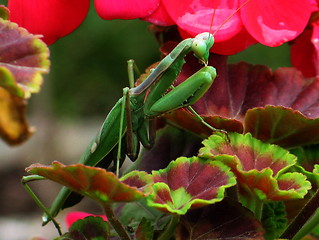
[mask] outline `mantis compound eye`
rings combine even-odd
[[[209,50],[212,46],[214,43],[214,38],[212,34],[207,32],[199,34],[194,38],[192,45],[192,50],[197,58],[198,58],[206,64],[207,64],[209,54]]]

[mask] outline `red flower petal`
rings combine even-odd
[[[159,6],[159,0],[95,0],[95,7],[98,14],[102,19],[110,20],[115,19],[130,19],[141,18],[146,17],[152,14]]]
[[[147,21],[154,24],[162,26],[167,26],[174,25],[175,23],[168,14],[163,4],[160,4],[160,5],[153,14],[150,15],[145,18],[144,18],[141,20]]]
[[[80,219],[84,219],[86,217],[90,216],[101,217],[104,221],[108,221],[107,220],[106,216],[102,215],[95,215],[84,212],[80,212],[74,211],[75,212],[71,212],[66,215],[65,219],[67,227],[70,228],[73,223]]]
[[[240,10],[242,20],[248,32],[259,42],[265,45],[273,47],[278,46],[297,37],[305,28],[309,20],[313,7],[310,0],[302,0],[304,1],[296,0],[252,0]],[[241,0],[243,3],[245,0]]]
[[[220,42],[216,42],[213,46],[211,50],[211,52],[212,52],[223,55],[232,55],[244,50],[250,46],[254,44],[258,43],[247,31],[246,29],[242,29],[241,31],[232,38],[226,41]]]
[[[162,0],[168,12],[171,17],[181,29],[186,32],[193,37],[202,32],[209,31],[213,32],[218,30],[215,36],[215,40],[216,42],[228,40],[234,36],[238,33],[243,29],[243,25],[240,18],[239,14],[235,13],[232,17],[225,22],[225,20],[229,17],[235,12],[238,7],[238,0],[234,0],[220,1],[219,2],[208,0],[184,0],[182,5],[180,1]],[[218,28],[222,25],[221,29]]]
[[[313,25],[313,29],[308,29],[303,32],[295,41],[291,48],[291,60],[293,65],[302,72],[305,77],[313,77],[319,74],[319,22]]]
[[[223,55],[232,55],[244,50],[250,46],[256,43],[258,43],[255,39],[251,37],[249,33],[243,28],[243,29],[232,38],[228,39],[229,40],[219,42],[215,42],[213,46],[210,51],[211,52]],[[192,36],[180,29],[179,28],[180,33],[183,38],[187,38],[192,37]]]
[[[74,31],[82,22],[86,16],[89,8],[90,1],[88,0],[38,0],[9,0],[8,5],[10,12],[10,20],[25,28],[30,32],[34,34],[40,34],[44,36],[43,40],[48,44],[52,44],[58,39]]]

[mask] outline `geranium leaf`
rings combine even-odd
[[[25,29],[19,27],[14,23],[1,18],[7,18],[8,13],[8,9],[0,5],[0,97],[1,103],[0,134],[3,139],[8,143],[12,145],[19,144],[26,140],[34,130],[29,127],[25,118],[26,103],[25,98],[28,98],[31,94],[39,91],[42,80],[42,74],[48,72],[50,63],[48,59],[49,55],[49,51],[46,45],[36,36],[28,33]]]
[[[221,239],[226,240],[236,239],[241,240],[246,240],[251,239],[262,240],[264,232],[260,222],[256,220],[252,213],[237,202],[234,201],[228,198],[226,198],[221,202],[198,209],[189,211],[186,215],[181,217],[181,223],[176,233],[176,239],[191,239],[202,240],[206,239],[217,240]]]
[[[300,165],[295,167],[299,170],[299,171],[307,176],[308,180],[312,183],[313,187],[313,191],[314,190],[319,187],[319,173],[317,169],[318,169],[319,159],[319,149],[318,151],[319,146],[317,143],[316,145],[312,145],[296,148],[289,151],[298,157],[298,165]]]
[[[293,109],[281,106],[267,106],[265,107],[254,108],[247,111],[245,122],[245,128],[246,132],[250,132],[255,137],[261,140],[276,144],[288,148],[319,142],[319,118],[311,119],[300,112]]]
[[[303,167],[309,172],[312,172],[315,164],[319,164],[319,145],[315,144],[317,145],[310,145],[301,147],[294,149],[292,149],[289,151],[298,157],[298,164],[299,164]]]
[[[167,126],[164,128],[159,130],[156,134],[156,138],[155,143],[150,150],[144,150],[139,157],[139,161],[138,169],[149,173],[153,170],[157,170],[165,168],[172,160],[182,156],[186,157],[190,157],[196,155],[198,151],[201,146],[201,139],[188,132],[182,130],[171,126]]]
[[[3,20],[7,20],[9,17],[9,9],[2,5],[0,5],[0,18],[5,19]]]
[[[274,201],[270,202],[266,202],[263,206],[262,222],[263,226],[266,231],[265,235],[265,239],[270,240],[278,238],[285,229],[287,225],[287,220],[285,206],[283,202],[277,201]]]
[[[56,161],[52,163],[52,167],[39,164],[34,164],[26,169],[29,173],[36,174],[61,184],[85,196],[87,196],[94,200],[103,204],[108,204],[114,202],[124,202],[135,201],[144,197],[148,194],[138,190],[136,186],[130,186],[122,182],[112,173],[100,168],[86,166],[82,164],[75,164],[66,166]],[[141,188],[140,184],[138,187]]]
[[[154,229],[151,222],[150,221],[143,218],[140,223],[135,233],[136,240],[151,240],[155,239],[153,237],[154,233]]]
[[[102,218],[98,217],[94,217],[90,216],[83,219],[81,219],[72,224],[70,228],[68,233],[63,236],[61,240],[65,239],[74,240],[105,240],[109,239],[109,227],[108,223],[103,220]]]
[[[142,171],[131,171],[120,178],[120,181],[125,184],[129,186],[134,187],[139,191],[148,194],[146,193],[150,193],[152,191],[151,186],[151,184],[153,180],[151,176],[147,173]]]
[[[10,93],[3,88],[0,87],[0,135],[8,144],[15,145],[22,143],[30,137],[34,131],[34,128],[29,127],[26,118],[26,100],[18,97]],[[0,73],[0,79],[1,77],[1,71]]]
[[[209,159],[219,160],[231,167],[237,178],[238,184],[244,189],[257,197],[261,200],[285,200],[295,198],[302,198],[311,187],[305,176],[299,173],[282,173],[296,163],[296,156],[292,155],[288,151],[277,146],[262,142],[252,137],[249,133],[245,135],[234,133],[229,133],[227,137],[222,134],[216,134],[203,141],[204,147],[200,149],[198,156]],[[229,157],[225,157],[226,153]]]
[[[88,239],[92,239],[96,240],[101,239],[101,240],[106,239],[108,239],[109,231],[109,227],[108,223],[104,221],[101,217],[94,217],[90,216],[83,219],[76,221],[69,229],[71,236],[73,232],[80,232]]]
[[[163,213],[159,211],[154,208],[148,206],[146,202],[146,199],[141,199],[141,200],[133,202],[123,203],[118,203],[115,210],[117,215],[122,224],[126,226],[135,230],[136,230],[142,219],[144,218],[153,223],[158,223],[158,219],[162,218]],[[132,212],[134,212],[133,216]]]
[[[270,168],[273,172],[273,176],[278,176],[281,172],[286,170],[295,164],[297,160],[296,156],[292,155],[286,150],[275,145],[269,144],[252,137],[249,133],[244,135],[236,133],[229,133],[228,137],[230,141],[228,141],[227,137],[221,134],[215,134],[203,141],[204,147],[200,149],[199,154],[200,157],[213,157],[216,155],[221,155],[225,154],[235,156],[238,161],[238,169],[245,171],[256,170],[261,171],[266,168]],[[235,166],[234,162],[231,166]]]
[[[49,55],[49,51],[46,45],[36,36],[28,33],[25,29],[20,27],[16,24],[6,20],[0,19],[0,86],[4,88],[11,93],[22,98],[26,98],[30,97],[31,93],[35,93],[39,91],[42,80],[42,74],[48,73],[50,63],[48,59]]]
[[[290,147],[307,144],[311,144],[319,142],[319,113],[318,109],[319,101],[319,78],[305,79],[299,71],[293,68],[280,68],[272,72],[272,70],[266,66],[258,65],[253,65],[243,62],[236,64],[227,65],[227,58],[213,55],[210,59],[211,65],[215,67],[218,74],[212,86],[201,99],[194,104],[194,109],[210,124],[214,127],[228,131],[241,133],[245,128],[245,132],[251,132],[255,138],[285,147]],[[195,116],[190,113],[183,110],[177,110],[166,116],[169,120],[182,127],[200,135],[208,136],[213,132],[201,125]],[[200,68],[192,57],[188,57],[187,62],[178,78],[176,84],[180,83]]]
[[[185,214],[190,208],[199,207],[221,201],[224,196],[225,189],[232,186],[236,183],[233,173],[231,173],[229,168],[220,162],[216,161],[204,161],[196,157],[189,158],[181,157],[176,160],[171,162],[166,169],[152,172],[154,183],[152,186],[154,191],[147,199],[149,205],[157,208],[162,211],[177,214]]]
[[[165,118],[177,124],[180,128],[185,129],[194,133],[204,139],[214,132],[211,129],[204,125],[193,115],[188,111],[184,109],[178,109],[165,115]],[[202,119],[207,123],[217,129],[224,129],[230,132],[236,132],[243,133],[243,124],[239,121],[235,119],[231,119],[224,117],[216,115],[207,115],[201,114]]]

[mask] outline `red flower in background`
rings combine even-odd
[[[95,0],[95,7],[98,14],[101,18],[106,20],[119,19],[133,19],[140,18],[144,20],[158,25],[165,26],[174,25],[175,23],[170,17],[167,12],[163,3],[159,0]]]
[[[207,0],[203,1],[195,0],[188,0],[184,1],[183,7],[178,7],[178,1],[162,0],[169,14],[183,32],[184,37],[193,36],[201,32],[209,30],[214,12],[215,11],[212,28],[213,32],[218,29],[220,25],[225,24],[217,33],[215,37],[216,42],[214,52],[227,55],[236,53],[257,42],[267,46],[273,47],[278,46],[295,38],[304,30],[309,20],[313,8],[310,0],[306,0],[302,1],[298,0],[270,0],[266,1],[262,0],[229,0],[213,1]],[[244,6],[228,20],[226,24],[223,22],[240,7]]]
[[[213,32],[217,30],[213,52],[226,55],[234,54],[258,42],[267,46],[275,47],[294,39],[303,32],[309,20],[311,13],[317,9],[317,4],[315,0],[244,0],[173,0],[95,0],[95,8],[100,17],[107,20],[119,18],[124,19],[140,18],[155,24],[164,26],[177,25],[183,38],[193,37],[202,32],[209,31]],[[44,35],[44,41],[49,44],[70,33],[82,22],[86,15],[89,7],[89,0],[48,0],[44,1],[38,0],[9,0],[9,8],[11,12],[11,20],[26,28],[32,33]]]
[[[71,212],[66,215],[65,219],[67,227],[70,228],[73,223],[80,219],[84,219],[86,217],[90,216],[101,217],[104,221],[108,221],[107,220],[106,216],[102,215],[95,215],[84,212],[80,212],[74,211],[75,212]]]
[[[291,61],[294,66],[302,72],[305,77],[313,77],[319,75],[319,18],[312,23],[310,27],[303,32],[294,42],[291,47]]]
[[[90,3],[90,0],[9,0],[8,5],[10,12],[10,20],[17,23],[22,27],[26,28],[30,33],[43,35],[43,41],[48,44],[52,44],[58,39],[69,34],[79,26],[87,15]]]
[[[213,32],[222,25],[222,27],[215,36],[216,43],[211,51],[227,55],[234,54],[244,49],[253,44],[258,42],[267,46],[275,47],[294,39],[303,31],[307,24],[316,3],[312,0],[270,0],[266,1],[262,0],[221,0],[217,1],[205,0],[140,0],[131,1],[127,0],[118,1],[95,0],[96,10],[103,19],[110,19],[119,18],[124,19],[141,18],[150,22],[166,26],[176,24],[184,38],[196,36],[199,33],[211,30]],[[224,23],[225,20],[234,13],[236,12],[233,16]],[[247,2],[248,3],[237,12],[236,11]],[[139,13],[132,15],[132,8],[134,13]]]

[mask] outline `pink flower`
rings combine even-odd
[[[71,225],[75,222],[80,219],[84,219],[86,217],[90,216],[101,217],[104,221],[108,221],[107,220],[106,216],[102,215],[95,215],[84,212],[78,212],[74,211],[76,212],[71,212],[67,214],[65,220],[68,228],[70,228]]]
[[[47,44],[52,44],[58,39],[74,31],[82,22],[86,16],[89,8],[90,0],[19,0],[9,0],[8,5],[10,12],[10,20],[25,28],[30,32],[34,34],[39,34],[44,36],[43,39]]]

